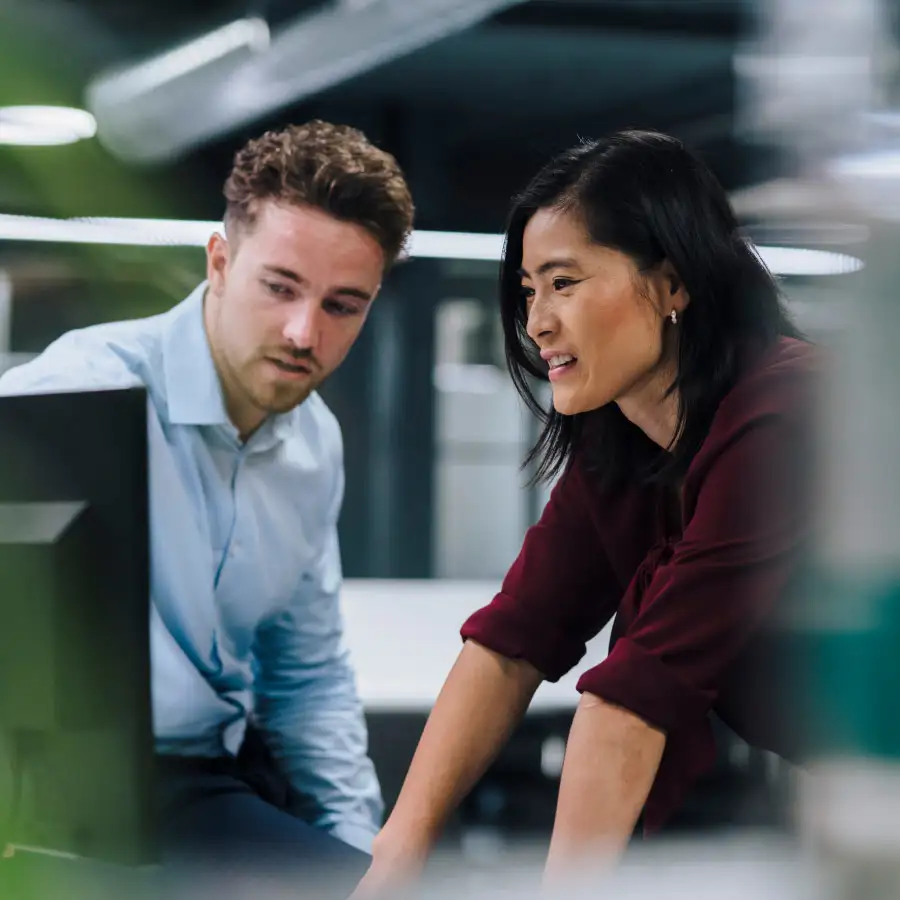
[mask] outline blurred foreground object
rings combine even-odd
[[[866,264],[844,302],[843,328],[835,338],[823,409],[824,462],[819,559],[796,629],[799,638],[797,664],[809,707],[807,738],[815,758],[800,794],[800,821],[814,845],[839,859],[842,895],[856,899],[900,896],[900,611],[900,405],[896,400],[900,379],[900,302],[897,297],[900,208],[900,116],[892,106],[897,70],[895,6],[878,0],[840,0],[826,5],[805,0],[770,0],[760,4],[760,41],[736,61],[746,89],[745,125],[752,135],[776,140],[800,164],[801,178],[793,183],[794,215],[813,226],[830,216],[864,225],[870,238],[861,252]],[[782,204],[778,215],[791,215],[790,206]]]
[[[0,845],[140,865],[156,861],[154,766],[150,703],[148,513],[146,457],[146,392],[139,390],[0,397],[0,622]]]

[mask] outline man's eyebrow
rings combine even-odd
[[[301,284],[306,281],[297,273],[287,268],[279,266],[266,264],[262,267],[268,271],[281,276],[296,283]]]
[[[342,286],[334,289],[332,293],[337,296],[345,296],[360,300],[364,302],[370,302],[372,299],[372,294],[360,288],[352,286]],[[267,271],[280,276],[297,284],[303,284],[307,282],[302,276],[290,269],[280,266],[267,264],[262,267]]]
[[[558,258],[548,260],[541,264],[536,271],[535,275],[542,275],[556,268],[570,268],[577,267],[577,261],[572,258]],[[524,268],[520,268],[517,273],[522,277],[531,278],[529,274]]]
[[[372,295],[366,291],[362,289],[350,286],[337,287],[333,292],[335,295],[352,297],[353,298],[368,302],[372,300]]]

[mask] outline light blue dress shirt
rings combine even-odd
[[[339,595],[341,576],[337,529],[344,484],[341,432],[337,421],[316,393],[293,411],[269,418],[243,445],[227,415],[203,325],[204,283],[176,308],[153,318],[99,325],[65,334],[36,359],[6,372],[0,380],[0,395],[146,386],[148,393],[151,554],[151,649],[154,728],[158,752],[185,755],[236,754],[251,713],[297,791],[310,802],[305,813],[312,823],[367,851],[382,819],[382,802],[375,771],[367,755],[367,734],[348,653],[343,645]]]

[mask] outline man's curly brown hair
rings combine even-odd
[[[223,189],[227,203],[225,219],[226,231],[231,232],[253,227],[260,203],[269,200],[284,204],[316,207],[340,220],[357,224],[365,229],[377,240],[385,255],[387,267],[391,266],[404,250],[413,225],[414,207],[408,186],[395,157],[372,144],[361,131],[351,127],[315,120],[269,132],[247,144],[236,154],[233,167]]]

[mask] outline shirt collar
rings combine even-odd
[[[175,425],[226,425],[230,423],[225,407],[221,387],[212,357],[203,321],[203,302],[208,284],[204,281],[180,304],[172,310],[163,341],[163,364],[169,419]]]
[[[204,324],[203,307],[208,284],[205,280],[180,304],[171,311],[163,341],[163,367],[169,419],[175,425],[222,426],[237,440],[237,433],[227,414],[220,382],[213,360]],[[254,436],[253,442],[258,449],[263,449],[292,435],[295,419],[295,410],[271,416]]]

